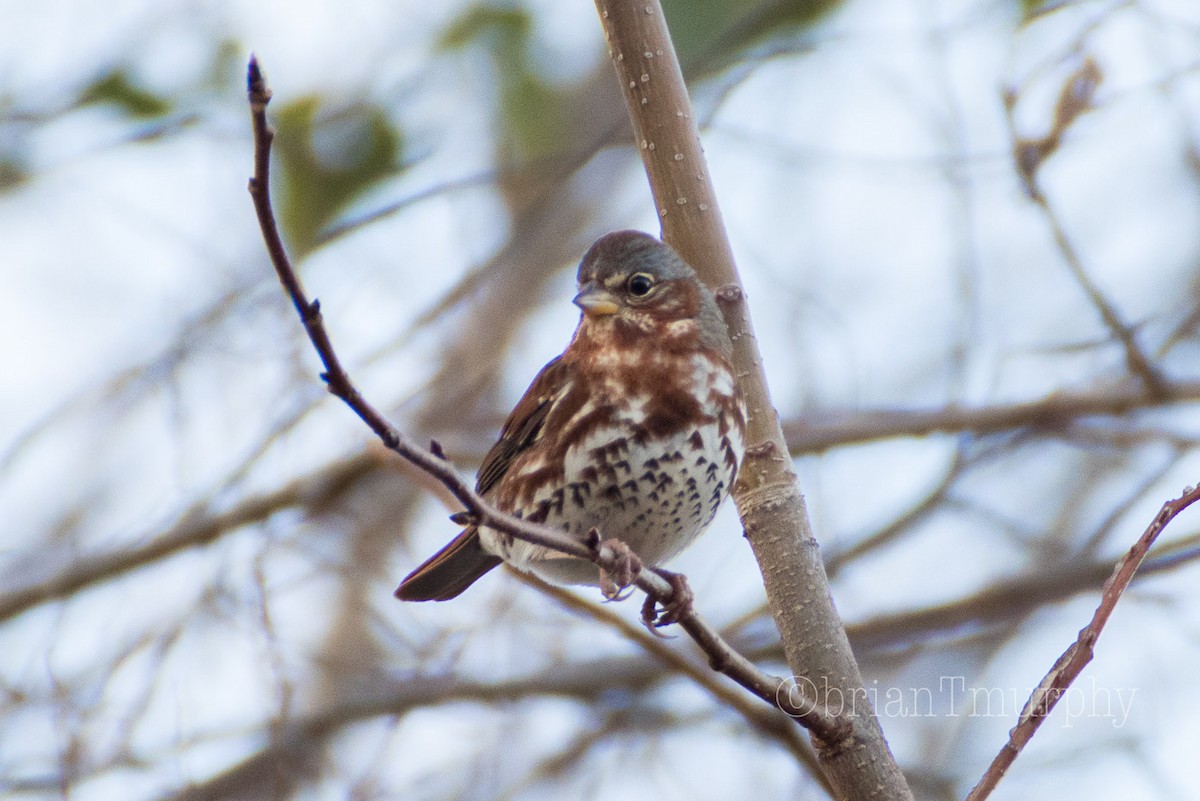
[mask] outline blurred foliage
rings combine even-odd
[[[499,2],[474,4],[445,29],[438,46],[447,52],[478,46],[488,55],[494,67],[500,127],[499,148],[502,162],[527,164],[562,151],[572,141],[571,118],[567,110],[572,91],[558,89],[545,79],[533,54],[535,34],[533,12],[517,4]],[[791,34],[822,19],[827,13],[841,4],[839,0],[770,0],[752,6],[738,0],[666,0],[663,4],[682,66],[691,79],[705,76],[733,62],[740,51],[773,36]]]
[[[558,92],[541,78],[531,55],[533,21],[528,10],[492,5],[477,5],[471,7],[447,28],[438,45],[445,50],[457,50],[479,45],[494,63],[501,119],[501,156],[504,161],[528,163],[559,151],[569,143],[564,108],[567,94]]]
[[[310,94],[278,108],[273,119],[277,133],[274,152],[278,160],[282,179],[278,188],[279,216],[289,246],[298,257],[312,250],[324,228],[353,202],[379,183],[397,172],[402,150],[402,135],[381,107],[367,103],[359,103],[328,111],[322,109],[322,97]]]
[[[842,4],[841,0],[770,0],[752,5],[736,0],[663,0],[662,4],[679,58],[685,72],[692,78],[720,69],[745,49],[773,37],[791,35],[816,23]]]
[[[24,184],[30,176],[26,168],[22,163],[7,157],[0,157],[0,192],[9,192]]]
[[[118,109],[134,119],[152,119],[164,116],[173,110],[173,105],[169,99],[146,89],[135,82],[124,67],[118,67],[111,70],[84,89],[79,98],[79,105],[107,105]]]
[[[1067,3],[1063,0],[1019,0],[1019,6],[1021,13],[1021,18],[1023,23],[1028,23],[1040,17],[1054,12],[1064,7]]]

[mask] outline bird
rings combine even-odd
[[[577,271],[578,291],[572,302],[582,310],[580,321],[565,351],[542,368],[503,425],[498,439],[484,457],[477,476],[476,492],[500,510],[523,519],[556,527],[584,542],[596,532],[627,545],[641,565],[656,569],[686,548],[707,528],[734,485],[744,453],[745,410],[732,363],[733,344],[713,293],[672,247],[644,232],[625,230],[602,235],[584,254]],[[454,598],[501,562],[559,584],[602,584],[604,577],[594,564],[470,523],[447,545],[412,571],[398,586],[394,596],[405,601],[444,601]],[[662,569],[664,576],[683,578]]]

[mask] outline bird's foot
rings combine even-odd
[[[614,554],[616,564],[610,569],[600,567],[599,588],[607,601],[622,601],[632,593],[632,587],[642,569],[642,561],[622,540],[611,538],[602,540],[598,531],[593,528],[589,533],[587,543],[592,550],[598,553],[606,548]]]
[[[642,609],[642,621],[651,632],[658,634],[657,629],[677,622],[692,613],[694,596],[685,575],[654,567],[654,571],[671,585],[672,595],[659,612],[657,601],[653,597],[648,595]]]

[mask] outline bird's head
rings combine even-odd
[[[669,246],[649,235],[635,231],[619,231],[606,235],[595,242],[584,255],[577,274],[579,290],[573,301],[584,311],[580,329],[609,330],[623,340],[659,337],[660,341],[685,336],[696,338],[701,346],[714,347],[727,355],[731,348],[727,331],[711,291],[701,282],[693,269]]]

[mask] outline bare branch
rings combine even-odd
[[[1011,730],[1009,740],[997,755],[980,781],[968,795],[966,801],[982,801],[988,797],[1066,691],[1093,657],[1095,644],[1121,596],[1154,542],[1166,526],[1181,512],[1200,498],[1200,488],[1188,487],[1179,498],[1166,502],[1138,540],[1118,563],[1104,586],[1101,601],[1089,623],[1080,631],[1077,639],[1060,657],[1030,696],[1016,726]]]
[[[290,507],[319,508],[329,498],[339,493],[379,462],[374,455],[363,454],[321,469],[316,476],[297,479],[272,492],[243,499],[234,509],[212,515],[203,503],[187,511],[174,526],[138,547],[91,555],[58,574],[30,586],[0,594],[0,623],[38,605],[67,597],[83,589],[189,549],[209,544],[228,532],[246,525],[261,522],[277,512]]]
[[[866,653],[878,649],[902,647],[936,635],[1009,621],[1080,593],[1096,590],[1111,572],[1111,564],[1098,561],[1080,562],[1074,559],[1071,563],[1049,565],[1034,574],[999,582],[971,594],[945,603],[878,616],[848,626],[848,633],[857,653]],[[1200,537],[1192,537],[1173,544],[1144,564],[1136,577],[1144,578],[1200,559]],[[762,658],[770,655],[755,653],[755,657]]]
[[[911,410],[886,410],[805,415],[803,419],[788,421],[783,426],[792,455],[822,452],[834,447],[896,437],[922,436],[932,433],[969,433],[983,435],[1026,428],[1053,430],[1062,428],[1079,418],[1093,416],[1120,416],[1136,409],[1200,401],[1200,381],[1164,381],[1159,392],[1151,392],[1138,383],[1126,379],[1115,383],[1097,385],[1081,391],[1057,391],[1041,399],[1019,403],[974,407],[951,406]]]
[[[1005,94],[1006,114],[1014,147],[1014,156],[1028,196],[1042,211],[1050,226],[1051,232],[1071,274],[1097,311],[1105,325],[1123,347],[1127,369],[1144,383],[1146,390],[1153,395],[1163,395],[1164,378],[1158,368],[1137,342],[1133,329],[1122,320],[1118,311],[1087,272],[1061,221],[1048,200],[1038,178],[1042,163],[1057,150],[1067,129],[1085,112],[1091,108],[1093,95],[1104,76],[1095,60],[1087,56],[1076,72],[1067,79],[1061,90],[1051,131],[1043,139],[1031,141],[1017,135],[1013,113],[1018,95],[1011,91]]]
[[[175,801],[214,801],[218,799],[255,797],[254,789],[270,785],[278,773],[290,771],[315,758],[327,740],[348,725],[376,718],[401,716],[413,710],[464,701],[485,704],[536,697],[560,697],[589,702],[617,688],[637,693],[658,685],[673,674],[664,672],[660,660],[641,655],[634,657],[598,658],[535,674],[492,683],[447,676],[408,676],[398,680],[383,679],[360,686],[353,697],[347,697],[319,711],[288,720],[260,749],[224,771],[182,791],[164,796]]]

